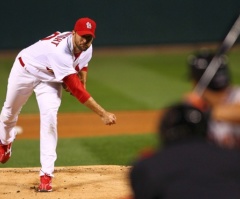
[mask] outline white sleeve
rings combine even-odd
[[[70,56],[62,56],[60,57],[56,54],[54,53],[50,56],[49,61],[49,62],[51,66],[55,76],[56,80],[60,81],[65,77],[71,74],[77,73],[75,72],[77,71],[73,68],[72,64],[72,60]]]

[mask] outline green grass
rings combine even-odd
[[[57,148],[58,158],[56,162],[56,166],[60,166],[95,165],[130,165],[135,158],[139,155],[140,151],[144,148],[155,148],[157,144],[156,134],[143,134],[141,135],[126,135],[94,137],[83,138],[65,139],[59,139],[58,147]],[[39,140],[19,140],[15,139],[12,149],[13,151],[11,159],[6,163],[0,166],[1,168],[22,167],[40,167],[39,158]]]

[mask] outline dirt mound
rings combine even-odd
[[[90,166],[68,167],[57,167],[55,171],[55,176],[52,183],[53,187],[53,192],[47,193],[40,193],[36,191],[39,181],[38,172],[39,174],[39,168],[12,168],[0,169],[0,199],[11,199],[16,198],[23,199],[40,199],[44,198],[55,199],[121,199],[125,198],[131,194],[131,191],[129,187],[128,174],[130,167],[122,166],[115,166],[109,165],[107,166]]]

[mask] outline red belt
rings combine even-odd
[[[20,63],[23,68],[25,65],[21,57],[18,58]]]

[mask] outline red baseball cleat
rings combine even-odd
[[[52,190],[51,181],[52,183],[52,177],[46,174],[42,176],[40,176],[40,184],[38,188],[38,191],[41,192],[51,192]]]
[[[0,140],[0,162],[4,164],[4,163],[8,161],[8,160],[11,156],[11,147],[12,143],[10,143],[7,145],[3,145]]]

